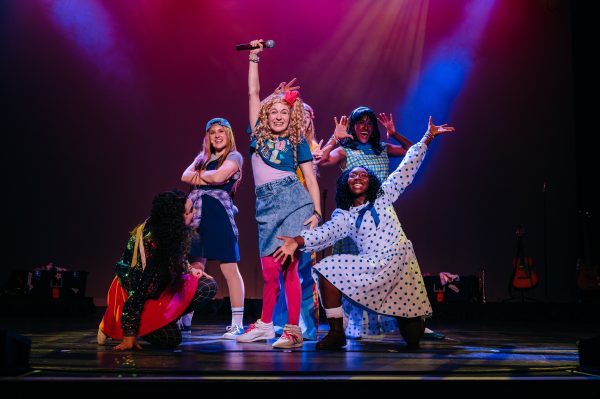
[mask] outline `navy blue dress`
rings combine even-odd
[[[234,263],[240,260],[238,241],[229,217],[222,203],[217,199],[208,195],[202,195],[202,203],[201,220],[197,230],[198,236],[193,239],[189,256],[190,263],[202,257],[208,260],[216,260],[222,263]],[[223,190],[229,194],[239,177],[239,172],[231,177],[226,183],[221,185],[197,186],[196,189],[201,190]],[[228,155],[227,159],[236,162],[239,166],[241,171],[241,155],[237,152],[233,152]],[[219,158],[208,164],[206,170],[215,170],[218,168]]]

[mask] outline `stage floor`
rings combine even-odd
[[[580,369],[577,341],[597,335],[600,330],[598,323],[506,322],[440,322],[429,326],[446,335],[444,340],[424,340],[419,351],[406,351],[399,333],[348,341],[346,350],[329,352],[315,350],[315,341],[306,341],[302,347],[289,350],[273,349],[270,344],[275,341],[240,344],[220,338],[226,322],[194,321],[192,332],[185,334],[183,344],[176,350],[154,350],[146,344],[142,351],[118,352],[111,349],[117,342],[108,342],[105,347],[96,344],[97,325],[100,314],[78,320],[67,318],[13,318],[3,321],[3,326],[31,340],[30,370],[17,375],[0,378],[3,384],[10,382],[19,385],[19,389],[41,389],[61,383],[80,383],[91,387],[100,384],[130,382],[122,389],[168,390],[169,382],[180,384],[225,384],[231,389],[244,390],[247,384],[268,383],[284,384],[303,382],[294,389],[296,393],[321,386],[335,384],[341,392],[356,393],[364,389],[401,383],[441,393],[452,387],[462,391],[460,397],[481,397],[472,388],[485,389],[487,398],[493,393],[513,396],[528,393],[555,393],[558,388],[575,389],[586,397],[597,397],[600,393],[600,376],[594,371]],[[320,327],[319,336],[326,334],[326,323]]]

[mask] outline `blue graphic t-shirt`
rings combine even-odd
[[[283,138],[275,137],[274,139],[263,141],[261,148],[257,149],[257,142],[256,138],[252,138],[250,145],[250,153],[258,152],[264,162],[268,165],[279,170],[288,171],[295,173],[298,165],[313,160],[309,145],[304,137],[296,148],[297,152],[297,164],[294,164],[293,148],[290,143],[288,137]]]

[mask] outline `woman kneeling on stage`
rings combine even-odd
[[[418,348],[424,329],[424,318],[430,316],[432,312],[418,263],[411,243],[404,234],[393,205],[400,195],[412,181],[433,138],[440,134],[455,130],[445,125],[435,126],[430,116],[428,129],[421,141],[411,147],[398,167],[382,184],[372,171],[367,168],[358,166],[342,174],[338,180],[336,196],[337,209],[333,212],[331,220],[313,230],[305,230],[297,237],[279,236],[285,243],[274,255],[277,260],[284,260],[289,256],[293,258],[297,248],[303,251],[321,251],[344,237],[351,237],[356,243],[359,251],[358,255],[340,254],[326,257],[313,267],[318,274],[321,298],[330,328],[329,333],[316,345],[317,349],[326,350],[339,349],[347,344],[343,326],[342,295],[356,304],[379,314],[397,317],[401,334],[408,348]]]
[[[217,290],[217,284],[213,278],[196,269],[191,269],[187,260],[193,231],[190,225],[194,215],[194,207],[184,191],[176,190],[159,194],[154,198],[150,218],[133,230],[121,260],[116,265],[116,273],[107,296],[107,309],[98,329],[98,344],[103,345],[108,337],[123,340],[113,349],[118,350],[143,349],[137,340],[139,336],[154,346],[161,348],[174,348],[181,343],[182,337],[177,322],[180,316],[194,310],[214,297]]]

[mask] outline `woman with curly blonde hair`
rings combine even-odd
[[[321,221],[320,193],[313,166],[310,148],[304,136],[306,125],[304,106],[298,92],[294,90],[277,91],[261,102],[259,95],[260,89],[258,69],[259,54],[262,50],[262,41],[256,40],[250,43],[257,48],[250,52],[248,81],[249,87],[249,121],[252,128],[250,145],[251,161],[256,188],[256,219],[258,224],[259,246],[264,283],[263,292],[263,306],[260,319],[246,329],[244,334],[237,337],[237,342],[250,342],[274,338],[273,313],[279,294],[279,279],[282,272],[288,311],[288,319],[281,336],[272,346],[276,348],[288,348],[302,346],[303,339],[299,324],[301,297],[301,285],[298,273],[298,257],[287,263],[276,261],[273,255],[280,245],[278,235],[295,236],[307,227],[312,229]],[[306,190],[295,174],[299,166],[306,181]]]

